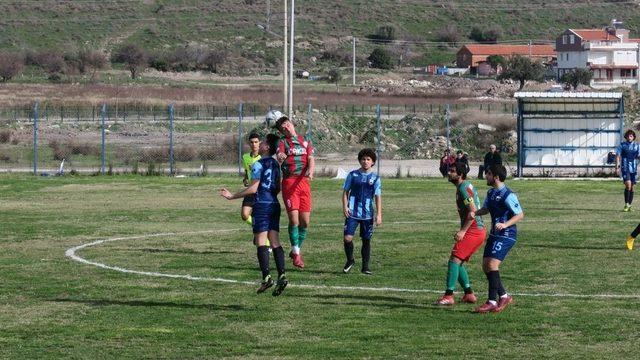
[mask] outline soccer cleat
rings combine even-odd
[[[474,293],[470,292],[472,293],[467,293],[462,297],[460,301],[463,303],[474,304],[477,302],[477,298]]]
[[[486,313],[495,311],[498,305],[493,303],[489,301],[487,301],[487,302],[475,308],[474,311],[476,313]]]
[[[628,250],[632,250],[633,248],[635,238],[630,235],[627,237],[626,244]]]
[[[273,286],[274,283],[270,275],[267,275],[264,279],[260,286],[257,290],[256,292],[259,294],[262,293],[272,286]]]
[[[282,294],[288,283],[288,281],[285,275],[283,273],[278,279],[275,287],[272,293],[273,296],[278,296]]]
[[[361,270],[361,273],[365,275],[372,275],[372,274],[371,270],[367,267],[363,267]]]
[[[502,297],[500,297],[498,304],[496,308],[491,311],[493,312],[500,312],[506,308],[509,304],[513,303],[513,299],[512,296],[507,294],[506,296]]]
[[[343,268],[343,273],[349,273],[353,266],[354,266],[355,262],[353,259],[352,260],[348,260],[345,264]]]
[[[627,204],[626,203],[623,209],[623,212],[627,212],[631,211],[631,206]]]
[[[290,251],[289,256],[293,261],[293,266],[294,266],[300,269],[304,269],[304,263],[301,254],[296,254]]]
[[[453,295],[446,295],[447,294],[444,295],[434,303],[434,305],[443,306],[448,306],[456,304],[455,303],[455,299],[454,301]]]

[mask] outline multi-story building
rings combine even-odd
[[[569,29],[563,32],[556,40],[557,66],[556,71],[558,80],[567,72],[577,68],[588,68],[592,70],[593,76],[590,87],[605,89],[623,86],[636,87],[640,85],[639,80],[640,39],[630,39],[629,30],[622,28],[622,23],[613,20],[612,25],[603,29]]]

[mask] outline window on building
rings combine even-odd
[[[630,77],[634,76],[631,74],[636,71],[632,71],[632,69],[621,69],[620,71],[621,77]]]
[[[567,44],[568,40],[568,35],[563,35],[562,38],[562,44]]]
[[[575,42],[575,35],[570,35],[570,44],[574,44]]]

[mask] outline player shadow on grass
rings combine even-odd
[[[120,300],[98,299],[84,299],[62,298],[55,298],[53,299],[48,299],[45,301],[54,302],[63,302],[85,304],[92,306],[111,306],[116,305],[120,306],[145,307],[163,307],[180,308],[203,309],[215,311],[231,310],[234,311],[242,311],[247,310],[247,308],[238,304],[230,305],[202,304],[179,303],[175,302],[149,301],[133,300]]]
[[[622,246],[578,246],[568,245],[546,244],[520,244],[521,247],[526,248],[528,247],[533,248],[544,248],[553,249],[588,250],[618,250],[623,251],[621,250],[628,251]]]
[[[317,303],[323,305],[339,305],[362,306],[373,306],[394,309],[404,308],[413,309],[425,309],[434,308],[429,304],[413,303],[406,299],[400,297],[373,295],[332,294],[311,294],[289,293],[287,297],[296,297],[316,300]],[[330,300],[345,300],[360,300],[362,301],[327,301]]]

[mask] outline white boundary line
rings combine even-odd
[[[108,265],[98,262],[87,260],[77,255],[76,252],[83,249],[111,242],[172,236],[180,236],[231,232],[240,231],[244,229],[238,229],[211,230],[175,233],[161,233],[123,237],[118,237],[103,239],[80,245],[70,248],[65,251],[65,255],[75,261],[100,268],[128,274],[133,274],[146,276],[188,280],[193,281],[204,281],[248,285],[256,285],[256,282],[238,280],[215,277],[202,277],[189,275],[171,274],[164,273],[133,270],[115,266]],[[300,284],[289,284],[293,287],[310,289],[331,290],[351,290],[381,292],[416,293],[429,293],[440,294],[443,290],[397,288],[393,287],[374,287],[352,286]],[[551,297],[595,299],[640,299],[640,294],[582,294],[560,293],[510,293],[516,296],[539,297]],[[316,226],[328,226],[336,224],[318,224]]]

